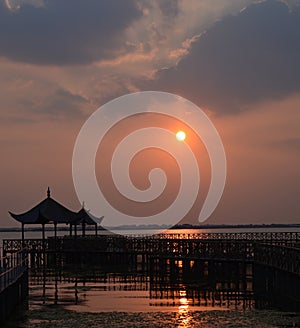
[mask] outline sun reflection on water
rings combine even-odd
[[[189,302],[187,298],[187,295],[185,290],[180,290],[180,294],[179,292],[180,297],[179,302],[180,304],[178,308],[178,326],[176,327],[186,328],[190,327],[192,317],[189,311]]]

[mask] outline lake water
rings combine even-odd
[[[71,280],[47,279],[46,286],[42,287],[42,282],[31,278],[29,306],[30,310],[27,322],[24,327],[127,327],[180,327],[184,328],[195,327],[209,328],[216,327],[229,327],[233,328],[250,327],[272,328],[277,327],[300,327],[300,313],[279,312],[272,310],[255,310],[252,301],[245,302],[241,301],[219,302],[218,300],[214,306],[208,300],[208,305],[197,305],[187,294],[186,286],[181,286],[179,292],[174,298],[168,299],[152,297],[148,281],[145,277],[129,276],[123,276],[119,274],[105,274],[100,278],[83,282],[80,278]]]
[[[279,312],[274,310],[255,310],[255,299],[252,293],[232,296],[224,295],[216,291],[200,291],[200,285],[184,284],[178,279],[178,283],[155,282],[147,273],[129,272],[121,268],[106,268],[101,270],[91,269],[84,273],[80,271],[62,271],[32,272],[30,280],[29,310],[24,318],[16,324],[20,327],[141,327],[201,327],[205,328],[222,327],[300,327],[300,313]],[[300,228],[286,229],[278,228],[268,229],[248,229],[174,230],[169,233],[226,232],[281,232],[300,231]],[[13,239],[22,237],[19,232],[0,232],[0,239]],[[25,237],[30,238],[41,238],[41,232],[27,231]],[[53,232],[47,231],[45,236],[53,236]],[[62,236],[69,233],[58,231],[58,235]],[[136,230],[131,232],[136,235]],[[87,232],[93,234],[92,230]]]

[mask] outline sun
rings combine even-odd
[[[184,141],[186,137],[186,135],[184,131],[178,131],[176,134],[176,139],[179,141]]]

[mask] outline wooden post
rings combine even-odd
[[[57,222],[54,222],[54,236],[56,242],[57,236]]]
[[[70,223],[70,226],[69,235],[72,236],[72,223]]]
[[[85,236],[85,222],[82,222],[82,236]]]
[[[77,236],[77,226],[76,222],[74,227],[75,239]]]
[[[25,239],[24,226],[26,224],[22,223],[22,247],[24,247],[24,239]]]
[[[43,222],[42,227],[42,238],[44,244],[45,238],[45,225]]]
[[[95,236],[99,235],[98,234],[97,222],[96,224],[95,222]]]

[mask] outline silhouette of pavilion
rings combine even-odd
[[[9,212],[12,218],[21,223],[22,227],[22,240],[24,240],[25,225],[31,225],[42,224],[42,235],[43,241],[45,238],[45,225],[53,223],[54,227],[54,235],[57,239],[57,224],[65,224],[70,225],[70,237],[72,234],[72,228],[74,227],[75,236],[77,236],[77,226],[81,224],[82,226],[82,235],[85,236],[85,225],[95,225],[95,233],[97,236],[97,221],[100,223],[103,218],[97,218],[88,213],[89,212],[82,207],[80,211],[74,212],[70,210],[55,200],[51,196],[50,189],[48,186],[47,193],[47,197],[42,201],[38,204],[26,212],[20,214],[16,214]]]

